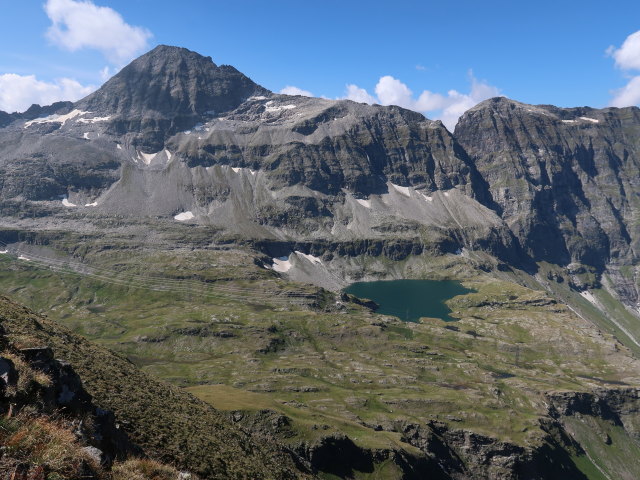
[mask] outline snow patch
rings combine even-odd
[[[115,145],[117,146],[117,149],[122,150],[122,146],[119,144]]]
[[[296,105],[292,104],[283,105],[275,106],[271,106],[272,101],[268,102],[267,102],[265,109],[265,112],[272,113],[296,108]]]
[[[99,122],[107,121],[112,117],[108,116],[105,116],[107,117],[101,117],[87,118],[89,119],[84,118],[78,119],[78,122],[86,124],[93,124]]]
[[[594,123],[599,123],[599,120],[588,117],[578,117],[582,120],[587,121]]]
[[[148,153],[139,152],[139,154],[142,158],[143,162],[147,165],[149,165],[159,152],[147,154]]]
[[[91,203],[87,203],[86,202],[85,207],[96,207],[98,205],[96,201],[95,201]]]
[[[85,132],[83,135],[83,138],[88,140],[90,139],[89,136],[89,132]]]
[[[254,101],[265,100],[268,98],[264,96],[253,96],[246,99],[249,101]]]
[[[18,258],[20,260],[29,261],[31,260],[27,257],[22,255],[19,255]]]
[[[576,123],[576,120],[560,120],[564,123]]]
[[[296,254],[303,257],[304,258],[314,264],[322,265],[322,260],[318,257],[309,254],[305,254],[299,251],[295,251]]]
[[[424,199],[425,201],[429,202],[433,202],[433,197],[426,195],[420,192],[418,192]]]
[[[168,160],[171,160],[172,156],[171,152],[166,149],[164,150]]]
[[[191,131],[189,130],[182,132],[186,135],[190,135],[191,133]]]
[[[239,167],[232,167],[233,172],[235,173],[239,173],[242,169]]]
[[[8,250],[0,250],[0,254],[7,254],[8,252]]]
[[[68,207],[76,207],[77,205],[73,203],[71,203],[66,197],[62,199],[62,202],[63,206]]]
[[[34,124],[53,123],[59,123],[63,126],[67,121],[76,117],[84,115],[91,112],[82,111],[75,109],[68,113],[64,115],[59,115],[55,114],[47,117],[36,119],[29,121],[24,124],[24,129]]]
[[[401,186],[391,183],[391,185],[394,189],[400,193],[405,196],[410,197],[410,188]]]
[[[193,213],[190,211],[185,211],[174,216],[174,219],[180,221],[185,221],[193,219],[195,217]]]
[[[255,170],[251,170],[251,168],[249,171],[251,175],[256,175],[257,172]]]
[[[449,192],[447,191],[446,191],[442,193],[445,195],[443,196],[447,197],[449,196]]]
[[[282,257],[278,258],[273,258],[273,267],[272,267],[274,271],[282,273],[286,272],[290,270],[292,266],[291,262],[288,259],[288,257]]]
[[[371,208],[371,204],[370,200],[358,199],[355,200],[361,205],[365,207],[370,209]]]
[[[590,292],[586,290],[581,292],[580,291],[580,295],[591,303],[596,306],[598,306],[598,302],[597,301],[591,292]]]

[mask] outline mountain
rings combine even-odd
[[[534,259],[564,266],[575,264],[593,267],[599,272],[618,273],[621,267],[637,264],[640,233],[638,226],[640,179],[640,110],[636,107],[603,109],[581,108],[563,109],[551,106],[532,106],[501,98],[483,102],[465,113],[456,127],[455,134],[490,187],[491,197],[499,207],[496,211],[508,225],[526,252]],[[621,292],[632,306],[639,300],[636,288],[633,292]]]
[[[131,142],[151,152],[162,148],[163,142],[167,136],[192,127],[199,121],[234,109],[250,96],[269,94],[269,92],[229,65],[217,66],[210,57],[205,57],[186,49],[161,45],[126,66],[99,89],[76,104],[75,108],[92,112],[100,117],[108,117],[109,130],[116,134],[129,136],[135,135]]]
[[[131,423],[131,439],[156,456],[172,459],[206,478],[217,478],[212,465],[236,457],[239,450],[253,452],[239,468],[274,473],[285,449],[299,465],[301,474],[286,461],[282,475],[316,474],[352,477],[424,478],[602,478],[636,478],[639,472],[622,460],[638,454],[637,371],[640,342],[637,269],[640,109],[601,109],[526,105],[503,97],[486,100],[464,114],[452,134],[440,123],[403,108],[271,93],[234,69],[182,48],[160,46],[128,65],[96,92],[73,104],[66,102],[0,118],[0,289],[75,331],[123,355],[146,373],[119,357],[86,346],[80,355],[63,342],[49,339],[80,375],[93,398]],[[342,293],[340,289],[357,280],[424,279],[461,281],[471,292],[448,300],[454,322],[424,318],[416,324],[373,313],[374,304]],[[83,358],[114,367],[118,379],[106,384]],[[192,429],[192,414],[205,417],[191,443],[174,433]],[[144,413],[146,402],[169,395],[173,399]],[[227,413],[223,415],[184,393],[181,386]],[[175,386],[158,383],[146,374],[167,380]],[[243,438],[238,427],[254,432]]]

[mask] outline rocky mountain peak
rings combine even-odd
[[[109,117],[111,129],[116,134],[135,134],[135,143],[151,148],[159,148],[166,138],[180,130],[190,128],[205,117],[234,109],[251,96],[271,94],[233,67],[225,65],[218,66],[210,58],[184,48],[161,45],[133,61],[103,85],[99,90],[77,102],[76,108]]]
[[[79,107],[106,114],[116,114],[131,117],[171,118],[179,116],[201,115],[211,112],[221,112],[235,108],[248,97],[254,94],[269,93],[233,67],[224,65],[217,66],[212,59],[183,48],[161,45],[133,61],[107,82],[97,91],[79,102]]]

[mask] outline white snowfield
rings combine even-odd
[[[426,195],[420,192],[418,192],[424,199],[425,201],[429,202],[433,202],[433,197],[431,196]]]
[[[255,176],[257,172],[254,170],[242,167],[230,167],[233,172],[237,174],[243,172],[241,171],[246,171]],[[206,167],[207,171],[208,170],[213,167]]]
[[[146,163],[144,164],[149,165],[159,152],[153,153],[147,153],[139,152],[139,154],[142,158],[143,163]]]
[[[370,200],[358,199],[355,200],[361,205],[365,207],[370,209],[371,208],[371,204]]]
[[[32,120],[25,122],[24,127],[25,129],[34,124],[55,123],[59,123],[63,126],[68,121],[91,113],[91,112],[75,109],[68,113],[63,115],[55,114],[45,117]],[[107,117],[78,118],[77,122],[85,124],[94,124],[98,122],[108,121],[112,116],[105,116]]]
[[[77,205],[73,203],[71,203],[66,197],[62,199],[62,202],[63,206],[68,207],[76,207]]]
[[[68,113],[64,115],[59,115],[55,114],[47,117],[35,119],[25,123],[24,128],[26,128],[34,124],[53,123],[61,123],[63,126],[67,121],[80,116],[91,113],[75,109]]]
[[[282,257],[278,258],[273,258],[273,270],[277,272],[282,273],[289,271],[291,269],[292,265],[288,258],[289,257]]]
[[[28,257],[22,255],[18,256],[18,258],[19,260],[30,261],[30,259]]]
[[[390,183],[393,188],[400,193],[405,196],[410,197],[410,187],[405,187]]]
[[[580,120],[587,121],[593,123],[599,123],[599,120],[593,118],[587,117],[579,117]],[[578,121],[578,120],[573,119],[571,120],[560,120],[564,123],[570,123],[570,124],[579,122]]]
[[[272,259],[273,263],[272,269],[277,272],[282,273],[288,272],[293,266],[292,259],[292,255],[296,255],[298,257],[304,259],[309,262],[315,265],[321,265],[323,264],[322,260],[318,257],[298,251],[294,251],[291,255]]]
[[[180,221],[185,221],[193,219],[195,217],[193,213],[190,211],[185,211],[174,216],[174,219]]]
[[[288,110],[296,108],[296,104],[279,105],[273,106],[274,101],[270,101],[265,103],[265,112],[269,113],[280,112],[278,111]]]
[[[580,295],[591,303],[597,306],[598,306],[598,303],[592,293],[587,290],[580,292]]]
[[[81,118],[77,120],[78,122],[86,124],[93,124],[99,122],[108,121],[111,117],[112,116],[108,116],[104,117],[100,117],[86,118]],[[90,112],[85,112],[88,113]]]
[[[6,250],[0,250],[0,254],[7,254],[8,252],[8,250],[4,249]]]
[[[312,255],[309,254],[305,254],[299,251],[295,251],[294,253],[304,258],[314,264],[319,264],[321,265],[323,263],[321,259]]]

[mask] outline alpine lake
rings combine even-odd
[[[473,292],[473,290],[466,288],[456,281],[448,280],[390,280],[386,281],[358,282],[352,284],[343,291],[359,298],[372,300],[380,306],[375,312],[387,315],[394,316],[409,322],[416,322],[422,317],[438,318],[447,321],[457,320],[449,316],[450,311],[445,302],[455,296]]]

